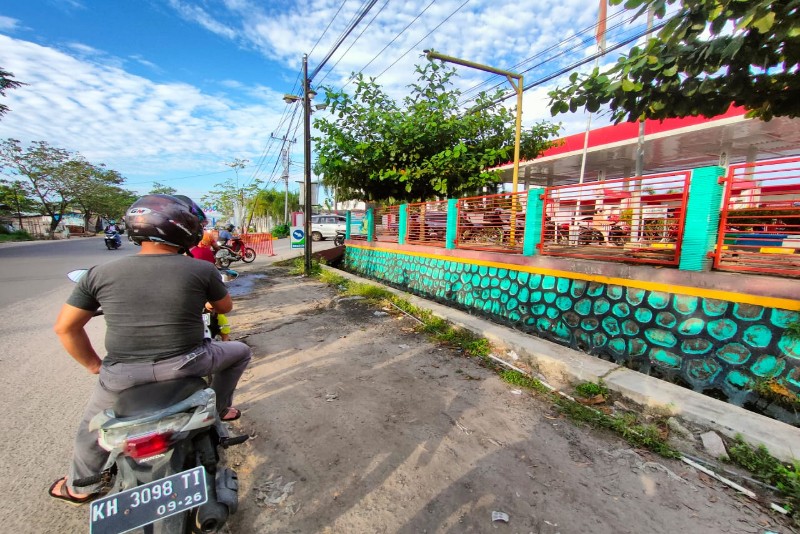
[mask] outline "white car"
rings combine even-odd
[[[312,241],[320,241],[329,238],[335,238],[337,231],[346,232],[346,217],[339,215],[315,215],[311,217],[311,237]]]

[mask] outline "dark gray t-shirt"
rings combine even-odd
[[[203,342],[202,310],[205,303],[220,300],[228,294],[217,268],[211,263],[176,254],[160,255],[146,255],[138,254],[91,268],[78,283],[67,303],[78,308],[93,311],[102,306],[107,326],[105,345],[107,354],[102,363],[154,361],[188,353]]]

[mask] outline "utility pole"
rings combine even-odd
[[[284,211],[284,223],[289,223],[289,207],[288,203],[289,187],[289,174],[290,160],[291,144],[296,142],[296,139],[288,139],[287,136],[279,137],[272,135],[272,138],[283,141],[283,147],[281,150],[281,160],[283,167],[281,178],[285,186]]]

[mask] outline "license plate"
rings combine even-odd
[[[207,502],[206,473],[204,467],[200,466],[140,486],[93,501],[90,507],[90,534],[121,534],[176,514],[184,512]]]

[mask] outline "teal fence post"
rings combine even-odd
[[[458,217],[458,212],[457,199],[448,199],[447,212],[447,219],[446,236],[445,249],[455,249],[455,245]]]
[[[723,192],[723,186],[720,182],[719,178],[724,175],[724,169],[717,166],[710,166],[693,170],[690,182],[688,203],[687,203],[683,238],[681,245],[679,269],[689,271],[705,271],[710,270],[713,260],[710,256],[717,241],[719,229],[721,200]]]
[[[367,241],[370,242],[374,241],[374,209],[369,207],[366,211],[367,233]]]
[[[351,229],[352,217],[352,213],[350,210],[346,210],[346,223],[345,238],[348,240],[352,239],[351,238]]]
[[[398,244],[402,245],[406,244],[407,230],[407,222],[408,204],[401,204],[399,207],[398,235]]]
[[[541,188],[527,190],[527,204],[525,220],[525,227],[523,245],[523,256],[533,256],[538,253],[537,249],[541,243],[542,237],[543,215],[544,207],[543,198],[545,190]]]

